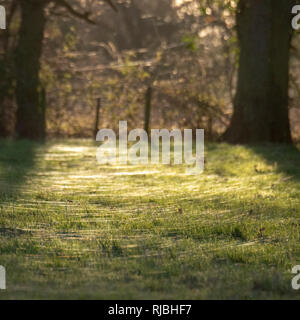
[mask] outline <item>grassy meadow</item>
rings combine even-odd
[[[267,145],[248,147],[223,144],[206,144],[206,166],[203,175],[185,175],[185,166],[163,165],[100,166],[96,160],[96,144],[88,140],[66,140],[50,141],[43,144],[26,141],[3,141],[0,145],[0,264],[7,268],[7,290],[0,291],[0,299],[300,299],[300,292],[291,289],[292,267],[300,262],[300,150],[293,146]]]

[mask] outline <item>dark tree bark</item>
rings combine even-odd
[[[14,94],[14,70],[13,59],[11,54],[12,50],[9,45],[9,41],[11,36],[11,23],[14,16],[16,12],[17,6],[17,0],[13,0],[7,8],[6,30],[1,35],[0,43],[2,48],[3,53],[0,57],[0,121],[0,137],[5,138],[12,135],[14,130],[15,103]]]
[[[5,138],[12,135],[14,130],[14,116],[15,108],[14,97],[14,93],[13,70],[12,72],[13,67],[11,61],[8,57],[3,57],[3,59],[0,58],[0,72],[1,76],[0,81],[0,138]]]
[[[230,126],[224,135],[224,140],[233,143],[250,143],[269,142],[290,143],[291,139],[288,109],[289,57],[292,31],[291,24],[291,10],[295,1],[291,0],[240,0],[237,9],[237,27],[240,50],[237,91],[234,103],[234,111]]]
[[[16,126],[15,130],[17,138],[42,139],[45,137],[45,107],[44,90],[41,85],[39,77],[40,65],[40,60],[42,53],[43,42],[46,20],[44,11],[47,1],[39,0],[28,0],[24,1],[20,1],[21,13],[21,23],[19,33],[19,38],[15,55],[16,77],[16,98],[18,107],[17,111]]]

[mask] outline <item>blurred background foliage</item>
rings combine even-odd
[[[82,137],[91,137],[93,133],[96,109],[96,99],[101,97],[100,126],[116,128],[119,120],[127,120],[130,127],[143,127],[147,90],[152,87],[150,127],[181,128],[205,128],[209,140],[215,140],[224,132],[230,121],[235,94],[239,51],[235,26],[235,12],[238,1],[196,0],[115,0],[116,11],[104,1],[77,0],[72,2],[75,13],[53,1],[48,1],[45,11],[46,24],[41,61],[40,75],[41,87],[46,91],[46,128],[47,136]],[[14,134],[16,107],[15,94],[16,87],[14,57],[19,35],[20,19],[20,9],[15,0],[1,0],[0,4],[6,5],[8,13],[8,31],[1,34],[0,42],[1,78],[0,88],[1,136],[9,136]],[[300,37],[294,37],[290,73],[290,115],[293,136],[296,140],[300,138],[300,104],[299,53]]]

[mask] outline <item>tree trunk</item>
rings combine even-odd
[[[234,111],[230,126],[224,135],[224,140],[233,143],[250,143],[269,142],[290,143],[291,139],[288,109],[289,57],[292,31],[291,25],[293,0],[240,0],[237,9],[237,27],[240,50],[237,91],[234,103]]]
[[[13,96],[14,91],[13,78],[12,74],[13,74],[11,63],[11,61],[8,57],[4,57],[4,58],[0,60],[0,76],[1,74],[0,81],[0,138],[5,138],[12,135],[14,130],[14,121],[15,111],[14,94]]]
[[[45,138],[45,105],[44,90],[41,85],[39,77],[40,65],[40,60],[42,53],[43,40],[46,21],[45,16],[44,9],[47,2],[43,0],[27,0],[25,1],[20,1],[21,11],[21,24],[19,32],[19,38],[16,50],[15,59],[17,84],[16,87],[16,98],[18,107],[17,111],[16,128],[16,134],[18,138],[41,139]]]
[[[2,36],[0,40],[0,44],[2,48],[3,53],[0,58],[0,138],[5,138],[12,135],[14,130],[15,110],[16,112],[14,94],[15,89],[14,84],[14,65],[12,55],[12,50],[10,47],[9,42],[11,35],[11,28],[12,20],[16,12],[17,6],[17,0],[13,0],[9,6],[7,6],[7,10],[6,29]]]

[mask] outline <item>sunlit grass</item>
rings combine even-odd
[[[299,293],[291,288],[291,267],[300,263],[300,152],[296,148],[284,146],[235,147],[224,144],[211,144],[206,146],[206,166],[204,174],[196,176],[186,175],[184,166],[165,165],[131,166],[100,166],[96,160],[96,144],[85,140],[48,142],[44,145],[27,142],[0,142],[0,264],[7,268],[7,291],[0,291],[0,298],[144,298],[189,299],[212,298],[299,298]]]

